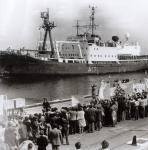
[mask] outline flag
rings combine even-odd
[[[72,107],[78,106],[78,104],[80,104],[79,100],[75,97],[73,95],[71,99],[72,99]]]

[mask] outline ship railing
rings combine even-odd
[[[133,60],[138,59],[139,61],[139,59],[143,60],[147,60],[148,59],[148,55],[143,55],[139,56],[118,56],[118,59],[121,60]]]
[[[80,42],[78,41],[56,41],[57,44],[61,43],[74,44],[80,44]]]

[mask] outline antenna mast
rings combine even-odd
[[[72,26],[75,27],[76,27],[76,35],[79,36],[79,29],[82,27],[84,27],[79,25],[79,20],[77,20],[76,26]]]
[[[79,29],[80,25],[79,27],[79,21],[77,19],[77,26],[76,24],[77,32],[77,37],[79,34]]]
[[[95,16],[94,18],[95,12],[95,8],[97,7],[93,6],[89,6],[90,9],[91,7],[91,11],[90,22],[91,31],[92,33],[90,34],[94,35],[94,30],[97,25],[95,25]]]
[[[51,48],[51,57],[53,57],[54,53],[54,48],[51,34],[51,30],[56,27],[54,24],[54,22],[50,22],[49,17],[49,9],[47,9],[47,12],[41,12],[41,18],[43,19],[43,23],[42,27],[45,31],[43,44],[42,48],[42,52],[43,50],[45,52],[46,49],[45,48],[47,39],[47,35],[49,32],[49,37]]]

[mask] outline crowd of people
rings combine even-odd
[[[148,116],[148,105],[147,94],[144,90],[140,93],[135,90],[131,96],[125,94],[125,91],[121,88],[119,84],[116,85],[115,95],[108,100],[99,100],[95,94],[94,96],[94,88],[92,91],[92,98],[91,102],[87,105],[83,105],[79,104],[77,106],[69,107],[62,107],[60,111],[55,107],[51,107],[49,103],[45,97],[43,100],[43,106],[42,113],[36,113],[33,115],[18,118],[16,122],[12,121],[10,117],[4,132],[4,140],[7,144],[7,148],[13,150],[17,150],[23,142],[30,141],[26,150],[34,150],[35,148],[34,144],[38,146],[38,150],[46,150],[47,144],[51,143],[53,150],[58,150],[61,144],[69,145],[70,143],[69,139],[69,135],[78,133],[79,134],[86,132],[90,133],[101,130],[102,127],[106,126],[110,126],[115,127],[116,124],[124,120],[138,120],[138,117],[143,118]],[[79,144],[76,145],[79,147]]]

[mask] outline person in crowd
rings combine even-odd
[[[135,100],[133,96],[132,97],[130,100],[131,108],[131,119],[134,120],[135,112]]]
[[[55,124],[54,123],[53,128],[50,132],[49,139],[50,137],[50,141],[52,145],[52,150],[59,150],[60,145],[63,143],[62,139],[62,135],[60,129],[59,131],[58,126],[59,125]]]
[[[76,142],[75,145],[76,150],[81,150],[81,143],[80,142]]]
[[[94,132],[95,126],[94,127],[95,124],[96,119],[95,121],[96,118],[96,112],[95,108],[91,105],[90,105],[87,111],[88,123],[88,128],[89,126],[88,132]]]
[[[135,101],[135,117],[134,115],[135,120],[138,120],[139,116],[139,102],[137,98]]]
[[[95,118],[96,121],[95,126],[97,131],[99,131],[102,127],[102,105],[100,104],[96,106],[96,120]]]
[[[39,123],[37,117],[33,117],[32,122],[31,120],[32,133],[32,137],[34,142],[36,143],[36,139],[39,134]]]
[[[61,125],[62,129],[61,128],[62,136],[62,145],[64,141],[64,136],[66,140],[66,144],[69,145],[69,138],[68,140],[69,132],[69,122],[67,113],[65,109],[64,108],[61,112],[61,115],[59,124]]]
[[[92,90],[92,99],[95,100],[96,100],[96,85],[94,84],[91,86]]]
[[[126,120],[130,120],[131,118],[131,102],[130,101],[131,99],[129,95],[125,102],[126,104],[125,105],[126,109],[125,107],[126,113]]]
[[[27,115],[24,119],[23,123],[26,125],[27,129],[28,138],[32,137],[32,131],[31,122],[28,116]]]
[[[80,106],[77,112],[77,117],[78,123],[79,131],[80,135],[82,132],[83,134],[84,128],[86,125],[85,117],[85,113],[82,106]]]
[[[27,128],[23,121],[21,120],[19,120],[19,127],[18,131],[20,136],[19,143],[21,143],[26,140],[28,139]]]
[[[48,109],[49,111],[51,107],[48,101],[47,102],[47,98],[43,98],[43,106],[42,104],[43,108],[43,110],[42,110],[44,115],[45,112],[48,112]]]
[[[98,150],[110,150],[109,146],[109,142],[105,140],[103,140],[101,144],[102,147]]]
[[[48,144],[48,141],[47,136],[44,135],[44,131],[42,129],[40,132],[40,136],[37,138],[37,142],[38,150],[48,150],[46,148]]]
[[[5,143],[7,143],[11,150],[12,149],[17,149],[19,143],[17,139],[17,135],[18,133],[17,132],[15,123],[11,121],[9,121],[7,127],[5,129],[4,135],[4,139]]]
[[[69,112],[69,116],[70,130],[70,134],[75,134],[76,133],[77,119],[77,113],[76,108],[72,107]]]
[[[145,114],[145,110],[144,101],[141,97],[138,98],[139,106],[139,116],[140,118],[144,118]]]
[[[117,117],[117,107],[115,102],[113,101],[112,100],[111,109],[112,121],[112,125],[114,128],[116,123]]]
[[[4,142],[4,138],[5,126],[3,123],[3,122],[0,121],[0,150],[10,150],[10,149],[7,143]]]
[[[20,144],[18,149],[21,150],[36,150],[35,145],[31,140],[27,140],[25,141]]]
[[[107,126],[111,126],[112,124],[112,111],[110,105],[111,107],[111,105],[110,101],[106,100],[103,102],[104,113],[103,122],[104,124],[102,125]]]

